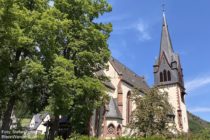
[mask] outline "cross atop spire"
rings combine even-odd
[[[166,4],[165,5],[165,0],[163,0],[162,6],[162,10],[164,14],[166,10],[165,8]]]
[[[182,70],[180,62],[179,55],[175,53],[173,49],[171,40],[168,28],[165,12],[163,12],[163,18],[162,29],[160,47],[159,58],[155,62],[154,68],[155,80],[155,85],[162,85],[163,83],[166,84],[178,83],[183,87],[184,87],[183,80]],[[170,76],[170,80],[166,80],[160,79],[160,73],[162,73],[163,75],[164,70],[168,72]]]
[[[162,0],[162,9],[164,22],[163,22],[166,26],[166,19],[165,14],[166,10],[165,5],[166,7],[165,0]]]

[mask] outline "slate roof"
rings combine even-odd
[[[48,114],[49,113],[46,113],[42,114],[37,114],[32,117],[36,120],[34,120],[35,122],[35,124],[33,128],[29,128],[32,130],[36,130],[43,121],[44,119]]]
[[[155,85],[170,84],[174,83],[178,83],[183,87],[184,87],[183,78],[182,68],[181,65],[179,55],[174,52],[170,36],[166,19],[165,13],[163,13],[163,19],[162,28],[161,41],[160,45],[159,60],[158,58],[155,62],[154,68],[155,78]],[[165,56],[169,65],[171,69],[167,69],[171,71],[171,80],[169,81],[160,82],[159,73],[159,71],[157,70],[161,69],[161,70],[165,69],[167,70],[166,66],[160,64],[162,60],[163,54]],[[172,68],[172,64],[174,64],[173,66]],[[178,74],[177,76],[177,72],[178,70]],[[177,69],[177,71],[174,70]]]
[[[144,78],[139,76],[124,65],[121,63],[116,59],[112,57],[111,57],[109,61],[114,68],[118,74],[122,76],[122,81],[123,81],[128,84],[134,87],[139,89],[148,90],[149,88],[149,87],[145,81]]]
[[[161,41],[160,51],[159,60],[161,56],[163,52],[164,52],[166,56],[168,61],[169,61],[170,64],[172,60],[171,60],[173,55],[173,51],[174,53],[171,40],[170,35],[168,30],[168,26],[166,20],[165,14],[163,12],[163,22],[162,26]]]
[[[122,121],[122,115],[119,110],[118,107],[117,103],[117,99],[115,99],[111,97],[108,107],[108,111],[106,115],[107,118],[121,119]]]
[[[115,90],[115,88],[113,84],[108,80],[106,80],[102,82],[104,85],[113,90]],[[106,76],[104,72],[102,71],[104,70],[101,70],[95,73],[97,74],[95,75],[100,76]]]
[[[176,61],[179,67],[180,63],[179,55],[175,53],[174,52],[171,40],[170,34],[169,32],[167,23],[165,14],[163,12],[163,21],[162,26],[161,41],[160,47],[159,60],[155,62],[155,65],[158,65],[160,60],[160,58],[163,52],[164,52],[164,55],[165,53],[167,59],[169,62],[170,63]]]

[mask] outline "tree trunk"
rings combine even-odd
[[[2,128],[1,130],[8,131],[10,129],[11,119],[12,111],[15,104],[16,99],[15,96],[12,96],[9,100],[6,107],[6,111],[3,113]],[[21,53],[21,49],[18,49],[16,52],[14,63],[14,64],[18,62],[20,58]],[[15,71],[11,66],[10,68],[10,74],[11,72],[14,76],[13,75],[14,82],[17,77],[18,73],[19,72]],[[13,89],[14,91],[16,90],[14,89]]]
[[[58,133],[59,121],[59,116],[55,116],[55,118],[51,120],[53,121],[52,124],[51,128],[50,129],[49,136],[49,140],[54,140],[56,136],[57,131]]]
[[[7,106],[6,110],[3,115],[2,126],[2,130],[7,131],[10,129],[11,119],[12,111],[15,104],[16,99],[15,99],[14,95],[13,97],[11,97],[7,104]]]

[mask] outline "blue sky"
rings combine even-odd
[[[184,77],[186,90],[188,94],[186,97],[186,103],[189,111],[210,122],[210,7],[209,9],[210,1],[208,0],[166,0],[166,16],[174,50],[180,54],[182,66],[184,71]],[[108,0],[112,5],[113,9],[111,13],[105,15],[99,19],[99,21],[106,22],[111,22],[113,25],[113,31],[108,42],[113,56],[139,75],[144,76],[149,85],[153,86],[153,65],[156,57],[158,56],[160,44],[160,40],[162,21],[162,0]]]

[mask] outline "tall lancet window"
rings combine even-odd
[[[163,74],[164,73],[160,72],[160,82],[163,82]]]
[[[164,81],[167,81],[167,74],[166,70],[163,71],[164,77]]]
[[[121,133],[121,127],[122,126],[118,125],[117,130],[117,136],[121,136],[122,131]]]
[[[168,73],[168,81],[171,81],[171,74],[169,70]]]
[[[131,114],[132,108],[131,94],[130,90],[127,94],[127,106],[126,111],[127,109],[126,114],[126,122],[129,123],[130,121]]]

